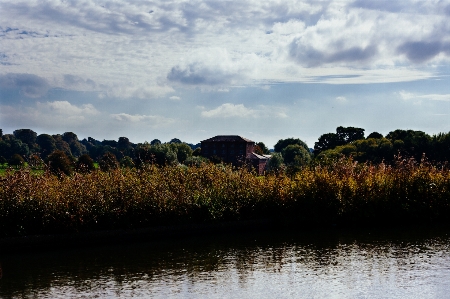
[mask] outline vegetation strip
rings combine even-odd
[[[0,234],[1,238],[42,234],[74,233],[105,230],[146,228],[150,227],[264,219],[301,225],[319,226],[324,225],[370,224],[381,225],[396,223],[447,223],[450,219],[450,173],[448,168],[435,166],[425,161],[418,163],[411,159],[400,159],[392,166],[383,163],[376,165],[360,164],[349,159],[342,159],[327,166],[308,166],[291,176],[274,173],[263,176],[257,176],[246,168],[233,168],[229,166],[209,164],[187,168],[175,166],[158,167],[152,164],[138,169],[114,169],[108,172],[95,171],[91,173],[55,176],[48,172],[42,175],[35,175],[27,170],[8,172],[1,178],[0,197]]]

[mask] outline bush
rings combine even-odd
[[[17,168],[23,166],[25,162],[23,158],[18,154],[14,154],[9,161],[9,165]]]
[[[109,152],[106,152],[101,158],[99,162],[100,169],[103,171],[108,171],[119,168],[119,164],[115,155]]]
[[[83,173],[87,173],[93,171],[95,168],[94,162],[92,158],[87,154],[82,154],[78,159],[76,163],[76,170],[79,172]]]
[[[55,174],[59,174],[64,173],[62,174],[68,175],[72,174],[73,170],[73,164],[71,160],[69,158],[64,152],[60,150],[56,150],[47,157],[46,162],[50,171]]]

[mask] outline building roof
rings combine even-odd
[[[268,155],[260,155],[253,152],[246,158],[252,159],[265,160],[269,160],[270,158],[270,156]]]
[[[244,141],[246,142],[250,142],[254,143],[254,141],[242,137],[237,135],[219,135],[202,141],[200,142],[240,142]]]

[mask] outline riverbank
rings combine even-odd
[[[1,178],[0,193],[0,239],[40,235],[55,236],[71,236],[87,233],[150,230],[160,227],[177,227],[203,225],[219,226],[223,223],[242,223],[267,220],[285,227],[338,227],[417,225],[444,225],[450,223],[450,170],[425,163],[416,163],[410,160],[398,162],[395,166],[358,164],[350,160],[343,160],[327,166],[313,166],[303,169],[293,176],[272,173],[260,178],[245,168],[237,169],[221,165],[206,164],[199,167],[160,167],[152,166],[142,169],[120,169],[107,172],[96,171],[91,173],[60,177],[49,174],[35,175],[25,170],[10,173]]]

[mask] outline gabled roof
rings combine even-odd
[[[244,141],[246,142],[250,142],[254,143],[254,141],[247,139],[237,135],[219,135],[202,141],[200,142],[240,142]]]
[[[246,158],[250,159],[267,160],[271,159],[269,155],[260,155],[253,152]]]

